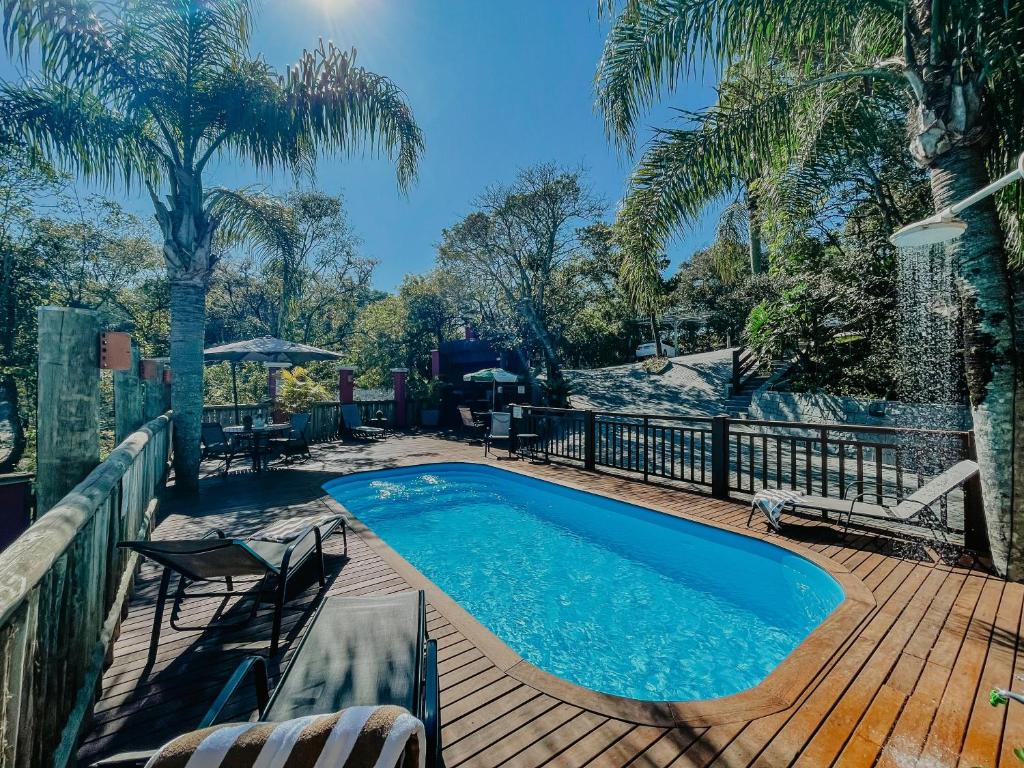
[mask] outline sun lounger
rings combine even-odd
[[[211,531],[202,538],[154,541],[123,541],[118,546],[130,549],[164,567],[156,606],[148,660],[150,667],[155,660],[164,611],[173,574],[179,576],[171,607],[170,626],[177,630],[199,630],[206,626],[182,626],[176,621],[184,599],[212,597],[227,598],[241,594],[235,589],[234,579],[251,577],[256,580],[248,612],[234,620],[220,620],[218,610],[213,620],[221,627],[243,625],[254,617],[266,588],[273,584],[274,610],[270,653],[276,653],[283,609],[288,583],[300,566],[312,557],[318,565],[320,585],[325,585],[322,545],[323,540],[340,528],[345,540],[345,549],[347,554],[347,534],[344,518],[338,514],[281,520],[246,538],[228,538],[219,530]],[[225,582],[226,591],[188,592],[193,583]]]
[[[365,597],[332,597],[323,601],[270,697],[266,661],[257,655],[246,658],[225,685],[197,728],[205,728],[215,723],[240,686],[249,678],[254,682],[260,722],[279,722],[296,718],[331,713],[344,708],[374,705],[394,705],[405,709],[423,722],[426,732],[426,765],[430,768],[442,768],[439,690],[436,641],[427,639],[424,592],[420,591]],[[155,751],[151,750],[119,755],[94,764],[103,768],[133,768],[143,766]]]
[[[865,497],[876,495],[876,491],[858,493],[844,498],[830,498],[777,489],[767,489],[755,495],[747,523],[749,527],[756,510],[760,509],[765,515],[770,525],[778,531],[781,512],[787,508],[807,508],[835,514],[840,521],[845,517],[845,529],[849,528],[852,518],[926,526],[940,535],[944,535],[943,524],[933,507],[949,494],[978,474],[979,468],[975,462],[964,460],[941,473],[909,495],[890,504],[866,502]],[[858,488],[855,484],[846,490],[849,495]]]
[[[385,436],[385,429],[377,427],[365,426],[362,424],[359,406],[355,404],[345,404],[341,406],[342,418],[344,429],[349,435],[355,438],[376,439],[383,439]]]

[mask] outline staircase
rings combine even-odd
[[[725,409],[731,418],[742,419],[748,418],[753,394],[769,380],[790,367],[791,363],[787,361],[774,361],[766,372],[746,372],[742,369],[750,370],[750,365],[744,365],[744,356],[740,353],[734,353],[734,382],[730,397],[725,400],[724,405]]]

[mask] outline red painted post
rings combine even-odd
[[[342,366],[339,368],[338,391],[339,401],[344,404],[348,404],[354,402],[354,378],[355,368],[352,366]]]
[[[431,378],[439,378],[441,369],[440,360],[440,349],[435,349],[431,351]]]
[[[392,369],[393,378],[394,400],[394,412],[395,428],[400,429],[407,426],[406,415],[406,404],[407,390],[406,386],[408,371],[405,367]]]

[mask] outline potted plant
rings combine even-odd
[[[440,408],[444,392],[444,382],[436,378],[420,381],[416,394],[417,398],[423,401],[423,406],[420,412],[420,422],[423,427],[437,428],[440,421]]]

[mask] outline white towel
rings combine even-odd
[[[756,493],[752,501],[752,505],[760,509],[764,514],[769,524],[777,533],[780,529],[780,522],[781,514],[786,505],[801,498],[804,494],[796,490],[776,489],[764,489]]]

